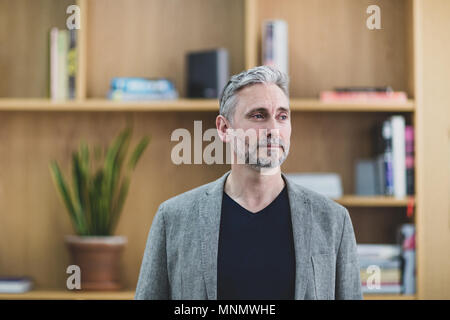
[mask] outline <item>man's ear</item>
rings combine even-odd
[[[216,126],[218,133],[219,136],[222,142],[227,143],[231,140],[230,139],[228,132],[227,134],[227,130],[231,128],[230,125],[229,121],[223,116],[222,115],[218,115],[216,118]]]

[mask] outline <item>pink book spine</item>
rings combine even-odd
[[[415,155],[414,148],[414,127],[409,125],[405,127],[405,153],[406,171],[407,195],[414,195],[414,153]]]

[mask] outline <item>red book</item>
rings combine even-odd
[[[407,102],[407,94],[404,92],[398,91],[400,92],[345,92],[327,91],[323,91],[320,95],[320,100],[323,102],[367,102],[371,103],[376,102],[391,102],[402,103]]]

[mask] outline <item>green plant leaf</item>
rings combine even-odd
[[[60,193],[62,199],[68,211],[75,229],[78,234],[82,234],[82,229],[79,222],[77,213],[73,204],[71,195],[67,185],[59,167],[56,161],[50,162],[50,169],[52,174],[53,180],[56,186]]]
[[[130,158],[128,164],[128,166],[130,170],[134,169],[137,164],[138,161],[146,148],[150,141],[150,139],[149,137],[145,137],[143,138],[142,138],[138,145],[137,145]]]

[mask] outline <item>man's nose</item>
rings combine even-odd
[[[271,116],[268,120],[266,124],[266,129],[269,131],[279,129],[279,124],[275,117],[276,116]]]

